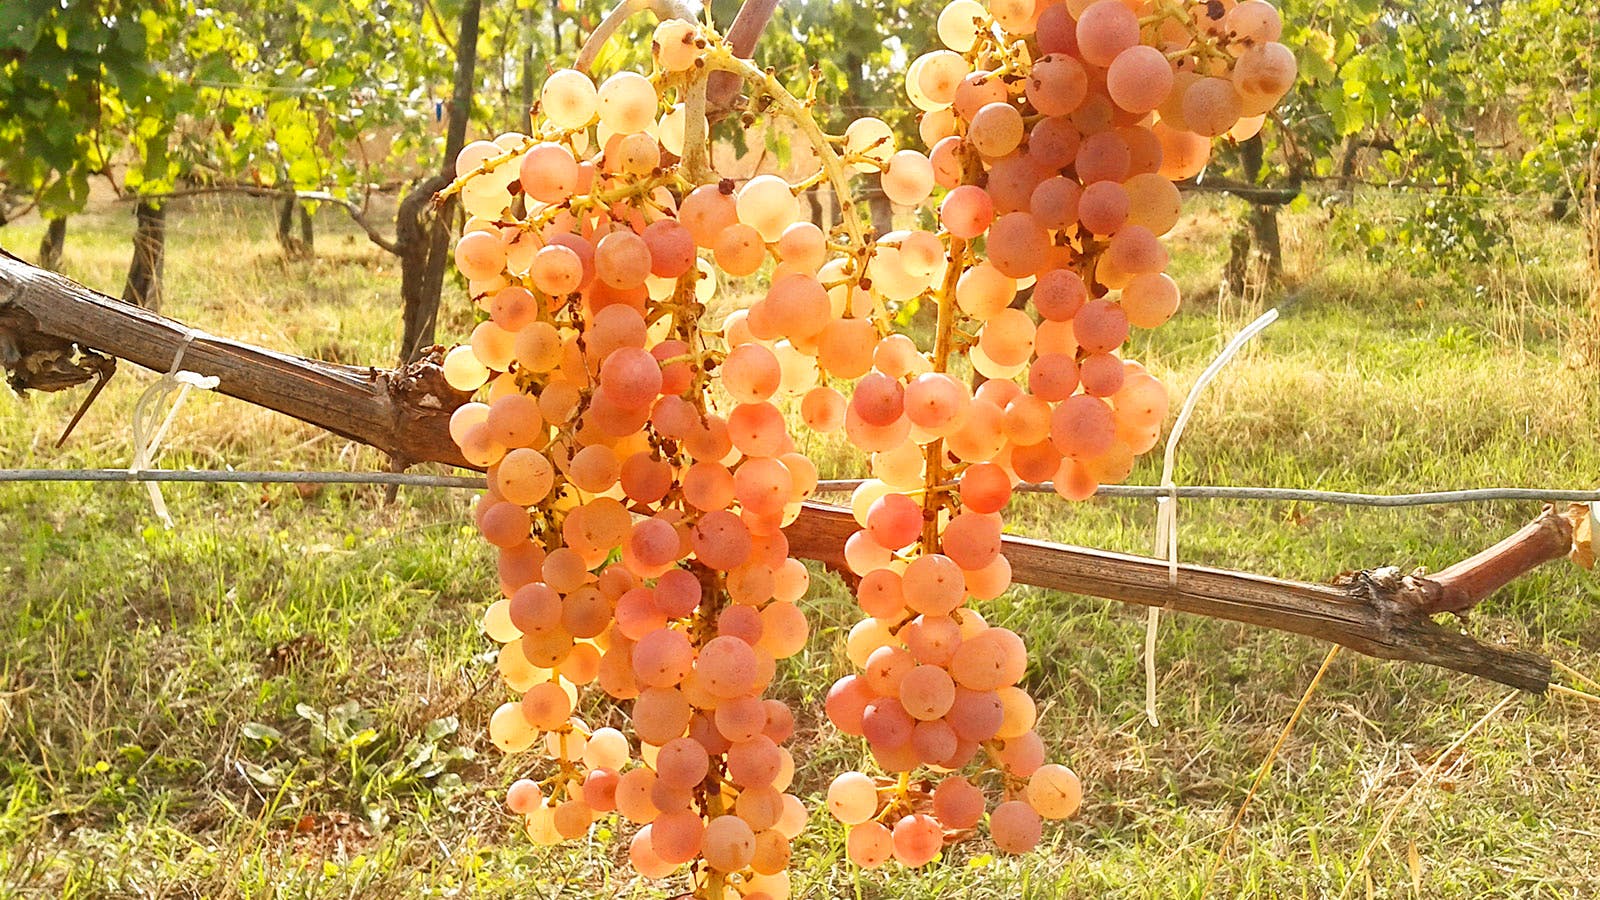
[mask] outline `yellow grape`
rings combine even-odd
[[[946,47],[959,54],[968,52],[974,46],[978,33],[988,19],[987,13],[983,6],[974,0],[954,0],[941,11],[936,23],[937,34]]]
[[[655,88],[644,76],[628,71],[621,71],[610,76],[601,85],[598,91],[598,110],[601,123],[614,133],[627,134],[643,131],[654,122],[658,98]]]
[[[1042,817],[1054,819],[1070,819],[1080,807],[1082,796],[1082,786],[1078,776],[1065,766],[1048,764],[1040,766],[1030,777],[1026,790],[1027,801]]]
[[[564,69],[551,73],[541,89],[540,108],[545,117],[559,129],[569,130],[581,127],[593,120],[598,107],[598,95],[595,87],[588,75],[573,69]]]
[[[852,121],[846,128],[844,139],[844,151],[847,155],[859,158],[851,162],[851,168],[858,172],[878,172],[888,165],[896,150],[896,145],[892,129],[882,120],[870,116]]]
[[[660,22],[654,32],[652,42],[653,50],[663,69],[672,72],[680,72],[692,67],[699,55],[698,36],[694,23],[674,18]]]
[[[827,790],[826,805],[830,813],[841,822],[847,825],[859,825],[871,819],[878,810],[877,788],[875,782],[867,775],[857,772],[846,772],[836,777]]]

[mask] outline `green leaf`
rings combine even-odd
[[[241,726],[241,734],[246,738],[268,744],[280,742],[284,739],[283,733],[266,724],[255,722],[250,722]]]
[[[425,739],[432,742],[436,742],[447,736],[455,734],[459,731],[459,719],[454,715],[431,720],[425,727],[424,732]]]

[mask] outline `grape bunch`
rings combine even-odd
[[[798,605],[811,581],[783,535],[817,485],[817,468],[792,439],[789,410],[813,432],[837,432],[869,457],[872,476],[851,497],[858,528],[841,549],[865,618],[849,630],[846,653],[857,669],[827,692],[826,715],[843,733],[863,737],[886,778],[846,772],[829,786],[827,808],[850,828],[846,852],[860,866],[925,864],[984,820],[997,847],[1021,854],[1038,843],[1044,818],[1072,817],[1083,792],[1071,769],[1046,763],[1020,635],[989,623],[972,604],[997,598],[1011,585],[1000,516],[1017,482],[1049,482],[1070,500],[1122,479],[1157,438],[1168,400],[1161,382],[1119,354],[1130,328],[1161,325],[1180,302],[1160,239],[1178,220],[1178,180],[1204,167],[1213,136],[1249,134],[1294,79],[1276,11],[1262,0],[952,1],[937,19],[944,48],[918,57],[905,76],[928,152],[900,147],[886,122],[863,117],[832,138],[774,75],[738,58],[710,26],[669,18],[655,29],[651,73],[556,71],[544,82],[529,130],[465,146],[449,189],[469,215],[454,256],[483,319],[443,363],[446,380],[478,398],[454,411],[449,428],[464,458],[490,475],[473,517],[497,555],[501,594],[483,618],[509,698],[490,717],[490,739],[520,767],[505,802],[537,843],[579,838],[611,813],[636,824],[628,854],[638,873],[656,879],[689,867],[696,897],[784,899],[791,844],[809,815],[792,793],[794,710],[765,695],[780,662],[803,649],[810,629]],[[772,174],[732,180],[706,170],[705,83],[713,72],[738,74],[761,114],[788,119],[822,162],[798,185]],[[798,191],[824,181],[843,198],[857,174],[877,173],[890,200],[907,207],[937,203],[936,226],[870,234],[852,210],[830,231],[799,217]],[[938,308],[935,345],[923,349],[891,325],[909,303]],[[579,713],[587,686],[630,705],[625,729]],[[759,284],[752,300],[719,317],[712,311],[721,278]]]
[[[618,72],[598,85],[576,70],[562,70],[545,81],[534,136],[508,135],[465,147],[457,161],[461,202],[471,217],[454,253],[485,318],[443,364],[450,384],[482,395],[454,412],[450,431],[468,462],[487,468],[490,485],[474,511],[482,536],[498,549],[501,598],[485,614],[484,630],[502,644],[497,663],[503,682],[520,697],[496,708],[489,725],[492,742],[509,754],[538,751],[551,775],[513,782],[505,800],[539,844],[582,837],[596,819],[614,812],[639,825],[628,854],[639,873],[660,878],[689,863],[707,896],[736,884],[746,897],[785,897],[789,846],[808,816],[789,788],[795,763],[783,744],[795,731],[794,713],[782,702],[762,697],[780,661],[804,647],[809,625],[796,605],[810,582],[805,566],[789,557],[782,529],[816,485],[816,469],[795,447],[773,395],[796,377],[761,345],[729,348],[700,326],[716,282],[699,253],[708,252],[726,272],[763,262],[767,244],[748,222],[769,223],[774,200],[748,185],[737,196],[714,184],[688,190],[679,203],[674,128],[682,128],[683,104],[664,104],[658,84],[638,73]],[[577,717],[578,688],[593,684],[616,700],[631,701],[630,734]],[[700,39],[690,23],[670,21],[657,31],[661,71],[682,71]]]
[[[940,304],[936,345],[926,356],[896,334],[851,357],[837,376],[858,378],[849,397],[811,399],[813,428],[843,426],[851,443],[871,453],[872,475],[851,497],[858,529],[843,548],[865,618],[850,631],[846,653],[859,671],[836,682],[827,698],[827,716],[840,731],[865,738],[879,767],[900,777],[880,782],[860,772],[843,773],[830,786],[827,808],[850,829],[846,852],[858,865],[921,865],[936,857],[946,837],[978,826],[987,811],[990,837],[1004,851],[1025,852],[1038,843],[1044,818],[1069,818],[1079,807],[1082,785],[1070,768],[1046,763],[1033,700],[1019,685],[1028,664],[1023,639],[967,606],[999,596],[1012,580],[1001,546],[1002,512],[1017,481],[1049,482],[1064,499],[1086,499],[1103,483],[1118,483],[1156,442],[1169,400],[1161,383],[1119,352],[1132,327],[1154,328],[1172,316],[1180,301],[1161,239],[1179,219],[1178,181],[1201,171],[1215,136],[1249,137],[1294,81],[1294,57],[1279,43],[1279,14],[1263,0],[1238,3],[1060,2],[954,0],[940,14],[936,28],[945,48],[919,56],[906,71],[907,97],[921,111],[920,132],[930,151],[858,152],[864,165],[883,163],[883,191],[898,203],[918,204],[939,187],[938,232],[914,230],[881,237],[867,265],[874,290],[893,303],[923,298]],[[847,151],[853,132],[884,133],[874,120],[860,120],[845,135]],[[952,370],[962,355],[969,360],[977,387]],[[913,785],[912,775],[926,768],[936,776]]]

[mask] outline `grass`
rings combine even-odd
[[[486,717],[501,697],[477,618],[492,589],[492,558],[468,527],[466,494],[406,490],[390,505],[378,489],[174,485],[164,488],[177,527],[161,528],[142,489],[134,486],[0,485],[0,643],[0,893],[26,897],[669,896],[675,887],[635,879],[606,821],[592,840],[550,852],[530,846],[498,803],[518,767],[488,747]],[[1132,349],[1181,394],[1236,328],[1271,301],[1285,314],[1209,388],[1179,452],[1179,481],[1379,490],[1505,485],[1589,486],[1600,461],[1589,424],[1600,415],[1600,387],[1563,363],[1583,284],[1577,235],[1562,226],[1521,222],[1516,243],[1549,254],[1446,281],[1380,269],[1328,245],[1318,212],[1285,217],[1290,287],[1260,300],[1217,296],[1232,207],[1201,203],[1173,241],[1187,311]],[[841,862],[842,830],[819,814],[796,846],[796,897],[1197,897],[1239,801],[1326,651],[1311,641],[1221,622],[1168,617],[1159,642],[1161,728],[1143,721],[1142,613],[1105,601],[1018,588],[984,611],[1028,638],[1035,659],[1027,675],[1051,754],[1083,774],[1090,793],[1080,818],[1049,830],[1040,853],[998,857],[982,840],[954,847],[927,870],[858,873]],[[1211,896],[1327,897],[1353,878],[1356,897],[1568,897],[1600,894],[1600,708],[1565,699],[1520,697],[1470,740],[1401,814],[1364,874],[1352,867],[1402,793],[1506,690],[1458,675],[1344,654],[1334,663],[1250,810]],[[166,312],[206,330],[322,358],[386,364],[396,352],[398,270],[332,212],[320,214],[317,259],[284,263],[263,206],[186,203],[172,213]],[[1180,513],[1184,560],[1314,580],[1382,563],[1439,568],[1491,543],[1536,512],[1529,503],[1386,511],[1321,506],[1186,502]],[[167,443],[163,465],[375,469],[377,454],[226,398],[193,395]],[[51,446],[81,395],[0,397],[0,465],[126,466],[132,405],[155,376],[124,367],[64,449]],[[1596,583],[1566,564],[1546,566],[1490,600],[1469,624],[1476,634],[1535,646],[1586,673],[1600,673]],[[846,667],[842,646],[854,606],[836,579],[818,572],[807,604],[814,637],[775,688],[800,711],[798,791],[811,801],[862,753],[819,721],[821,693]],[[1028,497],[1016,503],[1013,531],[1110,549],[1147,552],[1154,526],[1151,504]],[[127,258],[130,209],[111,205],[72,220],[64,267],[75,279],[116,293]],[[812,442],[828,474],[856,473],[862,463],[826,441]],[[30,256],[41,226],[27,221],[0,229],[0,243]],[[471,319],[457,302],[441,333],[464,336]],[[593,720],[619,724],[623,714],[590,700]],[[1134,480],[1154,481],[1160,460],[1143,461]]]

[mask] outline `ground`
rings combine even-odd
[[[485,739],[486,715],[502,698],[477,620],[493,589],[489,552],[468,526],[468,494],[406,489],[389,505],[378,488],[166,486],[176,527],[164,530],[137,486],[0,484],[0,644],[0,893],[26,897],[669,896],[681,885],[636,879],[604,822],[589,841],[551,853],[529,845],[498,801],[523,762],[501,758]],[[1181,394],[1234,330],[1269,304],[1285,314],[1207,392],[1180,451],[1180,482],[1394,491],[1495,485],[1592,486],[1600,454],[1588,426],[1600,413],[1594,373],[1571,365],[1584,287],[1577,233],[1527,217],[1510,264],[1420,279],[1330,246],[1324,212],[1309,210],[1285,218],[1288,286],[1246,298],[1218,296],[1226,237],[1238,209],[1213,199],[1197,203],[1173,244],[1187,304],[1179,319],[1131,347]],[[1311,641],[1232,624],[1169,616],[1159,637],[1159,728],[1143,719],[1142,612],[1116,603],[1026,589],[987,605],[985,616],[1026,636],[1034,659],[1027,676],[1051,755],[1082,773],[1089,793],[1079,819],[1048,830],[1040,852],[1000,857],[982,840],[954,847],[926,870],[858,872],[842,861],[842,830],[818,814],[796,847],[796,897],[1198,897],[1244,794],[1328,648]],[[1405,802],[1364,870],[1356,862],[1423,771],[1509,691],[1466,676],[1343,653],[1333,663],[1250,808],[1209,896],[1564,897],[1600,895],[1600,707],[1567,698],[1518,696],[1469,738],[1436,779]],[[206,202],[173,207],[166,312],[208,331],[330,360],[389,364],[399,333],[397,266],[328,209],[319,213],[317,259],[284,262],[263,204]],[[1437,569],[1493,542],[1538,512],[1527,502],[1385,511],[1319,505],[1190,502],[1180,510],[1184,560],[1315,581],[1383,563]],[[226,398],[196,395],[178,416],[160,463],[168,467],[374,469],[377,454]],[[0,397],[0,459],[6,467],[127,466],[132,406],[154,376],[125,366],[63,449],[52,446],[82,395]],[[1563,562],[1545,567],[1491,599],[1468,623],[1474,633],[1533,646],[1581,671],[1600,676],[1600,594],[1590,576]],[[854,607],[836,579],[818,573],[806,603],[814,638],[775,689],[800,712],[798,791],[814,803],[833,774],[859,764],[863,749],[820,721],[821,692],[845,669],[842,640]],[[1154,524],[1150,502],[1099,501],[1073,506],[1048,495],[1021,500],[1011,531],[1092,546],[1147,553]],[[63,268],[76,279],[116,294],[129,253],[130,207],[109,203],[72,220]],[[0,244],[31,258],[42,227],[27,221],[0,229]],[[828,475],[858,474],[862,461],[816,441]],[[457,290],[441,333],[464,336],[471,320]],[[592,721],[620,722],[623,713],[590,701]],[[1160,460],[1145,460],[1132,480],[1157,481]]]

